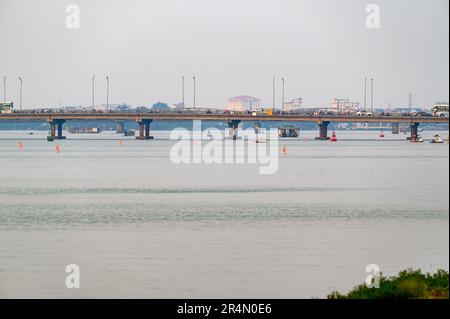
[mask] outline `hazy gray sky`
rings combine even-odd
[[[414,93],[414,105],[430,106],[436,101],[449,99],[449,0],[443,0],[142,0],[0,0],[0,76],[8,75],[8,99],[18,102],[19,84],[17,76],[21,75],[24,80],[24,106],[91,105],[91,74],[97,74],[97,104],[106,102],[105,74],[111,77],[111,102],[138,105],[151,105],[160,100],[172,104],[181,101],[180,76],[186,75],[186,103],[192,104],[192,75],[198,76],[198,106],[223,107],[229,97],[236,95],[252,95],[262,99],[264,107],[272,104],[272,76],[286,76],[286,99],[304,97],[307,106],[330,106],[332,97],[347,97],[362,102],[365,76],[375,77],[375,106],[385,106],[391,101],[393,106],[408,105],[408,92]],[[67,29],[65,7],[72,3],[80,5],[81,29]],[[380,6],[381,29],[366,28],[366,6],[372,3]]]

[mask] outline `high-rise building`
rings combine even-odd
[[[353,102],[349,100],[351,99],[344,99],[334,98],[332,104],[332,110],[335,111],[339,112],[354,111],[358,111],[360,108],[360,103],[358,102]]]
[[[297,111],[301,110],[303,106],[303,98],[296,98],[298,99],[293,99],[293,100],[284,104],[284,111],[288,112]]]
[[[261,102],[262,101],[257,98],[249,96],[238,96],[229,99],[227,105],[227,110],[230,111],[238,112],[253,111],[260,111],[261,109]]]

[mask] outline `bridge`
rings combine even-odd
[[[96,112],[88,113],[50,113],[16,112],[18,113],[0,114],[0,122],[11,121],[33,122],[34,121],[50,123],[50,135],[55,139],[64,139],[63,132],[63,124],[70,120],[83,121],[133,121],[137,122],[139,126],[139,135],[135,138],[144,140],[153,139],[150,135],[150,126],[153,121],[191,121],[195,120],[208,121],[214,121],[228,123],[229,128],[235,132],[241,122],[304,122],[317,123],[319,127],[319,133],[318,140],[328,140],[328,125],[333,122],[362,123],[393,123],[393,126],[397,126],[401,123],[405,123],[411,126],[411,138],[418,134],[418,128],[421,123],[449,123],[449,118],[433,117],[399,116],[356,116],[334,115],[263,115],[218,113],[172,112],[150,113],[100,113]]]

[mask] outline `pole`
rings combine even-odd
[[[23,90],[23,81],[22,77],[19,77],[20,85],[20,97],[19,110],[22,111],[22,106]]]
[[[371,110],[372,114],[374,110],[374,101],[373,86],[374,79],[372,77],[371,82]]]
[[[109,80],[110,82],[109,76],[106,76],[107,86],[107,96],[106,107],[106,111],[109,112]]]
[[[275,112],[276,102],[276,79],[274,75],[273,80],[273,106],[272,111]]]
[[[409,110],[412,111],[413,105],[412,93],[409,93]]]
[[[364,93],[364,110],[367,111],[367,77],[365,78]]]
[[[3,98],[3,102],[6,103],[6,86],[7,76],[4,76],[3,80],[4,88],[3,93],[4,97]]]
[[[282,77],[282,112],[284,112],[285,104],[285,79],[286,78]]]
[[[183,74],[182,79],[182,106],[184,109],[185,105],[185,77]]]
[[[194,91],[193,102],[193,106],[195,110],[196,107],[196,78],[197,77],[193,76]]]
[[[95,81],[96,75],[93,75],[92,78],[92,110],[96,109],[95,108]]]

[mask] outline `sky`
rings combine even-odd
[[[437,101],[449,101],[449,0],[167,0],[0,0],[0,77],[7,75],[7,100],[19,101],[19,75],[23,78],[23,108],[65,105],[90,105],[92,98],[92,74],[96,75],[96,104],[106,103],[106,76],[110,76],[110,102],[150,106],[160,100],[170,105],[181,102],[181,76],[186,76],[186,105],[193,105],[193,76],[197,77],[197,106],[224,108],[229,97],[239,95],[250,95],[260,98],[264,107],[272,106],[272,77],[277,77],[277,105],[281,103],[281,76],[286,78],[286,100],[303,97],[307,107],[327,107],[335,96],[362,102],[364,94],[364,77],[374,78],[374,103],[376,107],[407,106],[409,93],[413,94],[413,106],[430,107]],[[80,10],[80,28],[67,28],[66,6],[76,4]],[[379,7],[379,28],[368,28],[366,22],[369,15],[365,10],[370,3]],[[0,93],[3,100],[3,80]]]

